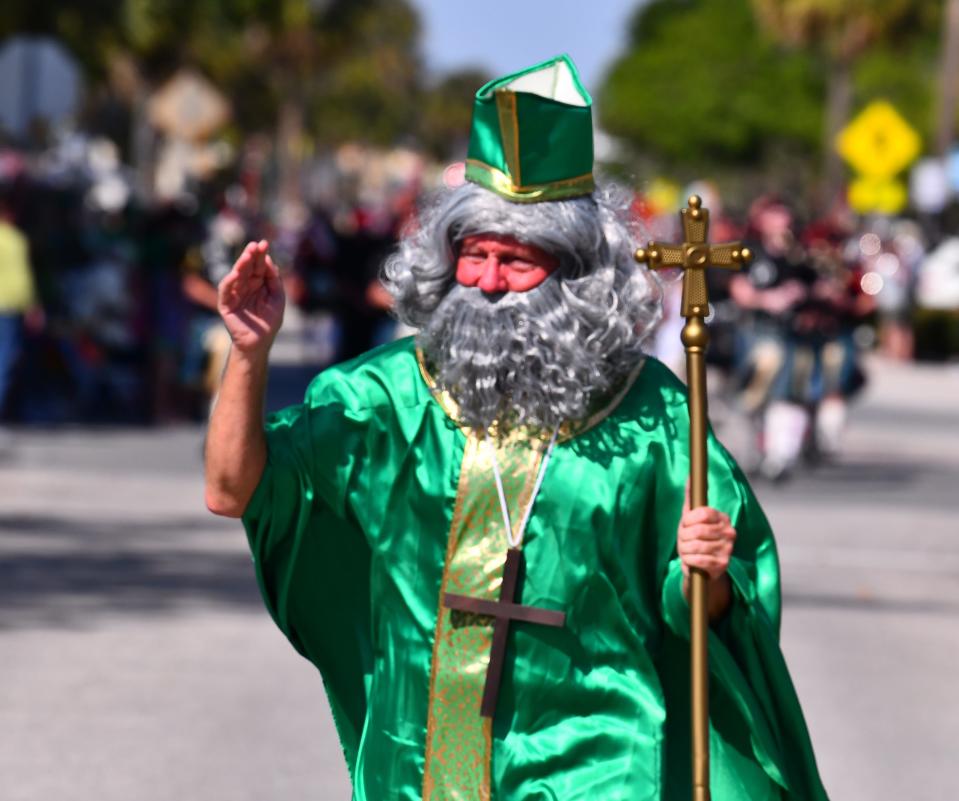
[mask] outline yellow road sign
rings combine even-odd
[[[848,201],[851,208],[860,213],[896,214],[903,210],[907,203],[907,193],[905,185],[899,180],[887,178],[867,178],[854,179],[850,184],[848,191]]]
[[[870,178],[883,179],[893,177],[916,159],[921,150],[921,140],[917,133],[888,101],[873,101],[837,135],[836,146],[839,153],[859,174]]]

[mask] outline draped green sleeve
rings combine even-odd
[[[335,371],[327,371],[312,381],[303,403],[272,415],[267,421],[268,462],[244,518],[261,592],[273,619],[297,650],[320,670],[350,773],[356,762],[366,712],[369,681],[373,666],[370,626],[370,547],[348,506],[348,493],[358,480],[370,431],[371,407],[352,384]]]
[[[711,786],[713,799],[787,799],[798,801],[826,801],[799,702],[779,646],[781,601],[778,557],[770,526],[743,474],[725,449],[710,433],[709,504],[729,514],[738,536],[729,570],[733,593],[731,607],[721,621],[713,624],[709,633]],[[673,551],[661,586],[662,614],[668,630],[660,663],[668,711],[665,798],[689,797],[689,608],[683,595],[681,563]],[[667,536],[675,540],[675,527],[671,518]]]

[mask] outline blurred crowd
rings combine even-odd
[[[737,454],[747,469],[777,482],[789,477],[800,464],[828,460],[840,452],[849,404],[869,381],[862,356],[874,350],[893,360],[942,359],[959,356],[959,240],[945,232],[951,228],[947,218],[860,217],[841,204],[818,216],[802,210],[785,197],[765,194],[755,199],[739,219],[724,213],[720,197],[710,184],[694,186],[711,212],[711,241],[743,240],[753,252],[753,260],[741,271],[710,269],[711,339],[707,357],[721,389],[718,400],[747,430],[745,452]],[[680,375],[684,368],[678,315],[681,285],[675,280],[667,288],[666,321],[657,334],[657,353]],[[673,215],[646,214],[651,229],[674,237]]]
[[[125,175],[106,179],[90,157],[103,143],[83,148],[84,157],[70,161],[61,153],[29,156],[0,150],[0,420],[30,424],[93,423],[153,424],[204,418],[230,343],[216,313],[216,287],[248,240],[268,238],[279,261],[287,267],[286,288],[292,305],[302,312],[312,344],[311,360],[322,365],[354,356],[394,336],[389,299],[377,279],[380,264],[393,245],[419,194],[422,161],[407,151],[374,152],[348,147],[310,168],[311,202],[309,209],[264,204],[259,191],[260,174],[233,174],[228,181],[197,183],[173,198],[138,201]]]
[[[224,181],[209,180],[167,200],[139,201],[106,144],[87,142],[80,157],[59,151],[32,155],[0,150],[0,404],[3,420],[21,423],[161,423],[204,418],[230,344],[216,314],[216,286],[247,241],[267,237],[286,272],[287,294],[299,315],[307,358],[318,366],[349,358],[398,335],[377,271],[415,210],[420,192],[439,180],[439,171],[410,150],[374,152],[350,145],[311,165],[306,178],[307,211],[264,203],[259,187],[262,175],[241,168]],[[868,381],[861,356],[874,348],[893,359],[944,359],[959,355],[959,241],[947,214],[934,220],[857,216],[840,206],[818,215],[799,209],[786,197],[763,195],[737,215],[724,210],[716,188],[704,183],[695,187],[712,213],[711,240],[745,239],[756,256],[745,271],[710,271],[712,311],[709,361],[720,378],[724,400],[751,428],[752,468],[774,480],[788,476],[802,459],[824,459],[839,450],[848,404]],[[657,335],[656,353],[681,375],[684,361],[679,338],[679,280],[667,280],[666,317]],[[654,237],[678,237],[676,207],[656,213],[640,194],[634,209]]]

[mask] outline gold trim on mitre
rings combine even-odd
[[[516,183],[503,171],[476,159],[468,158],[466,162],[467,177],[480,185],[486,186],[511,200],[518,202],[533,202],[558,200],[590,194],[595,190],[595,180],[592,172],[570,178],[542,184],[523,185]]]
[[[504,156],[511,176],[516,185],[522,185],[520,155],[519,128],[517,113],[517,104],[515,92],[504,89],[499,89],[494,92],[497,110]]]

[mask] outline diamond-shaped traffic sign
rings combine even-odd
[[[149,102],[148,108],[151,124],[173,137],[194,141],[206,139],[227,122],[230,116],[230,106],[228,101],[213,84],[200,74],[189,70],[181,70],[153,95]]]
[[[875,101],[870,104],[838,134],[836,142],[837,151],[859,174],[872,178],[891,178],[915,160],[921,150],[921,141],[919,135],[888,101]]]
[[[851,208],[857,212],[865,214],[873,213],[888,214],[897,214],[905,208],[908,198],[905,185],[900,180],[885,178],[874,178],[869,177],[853,179],[848,188],[847,198]]]

